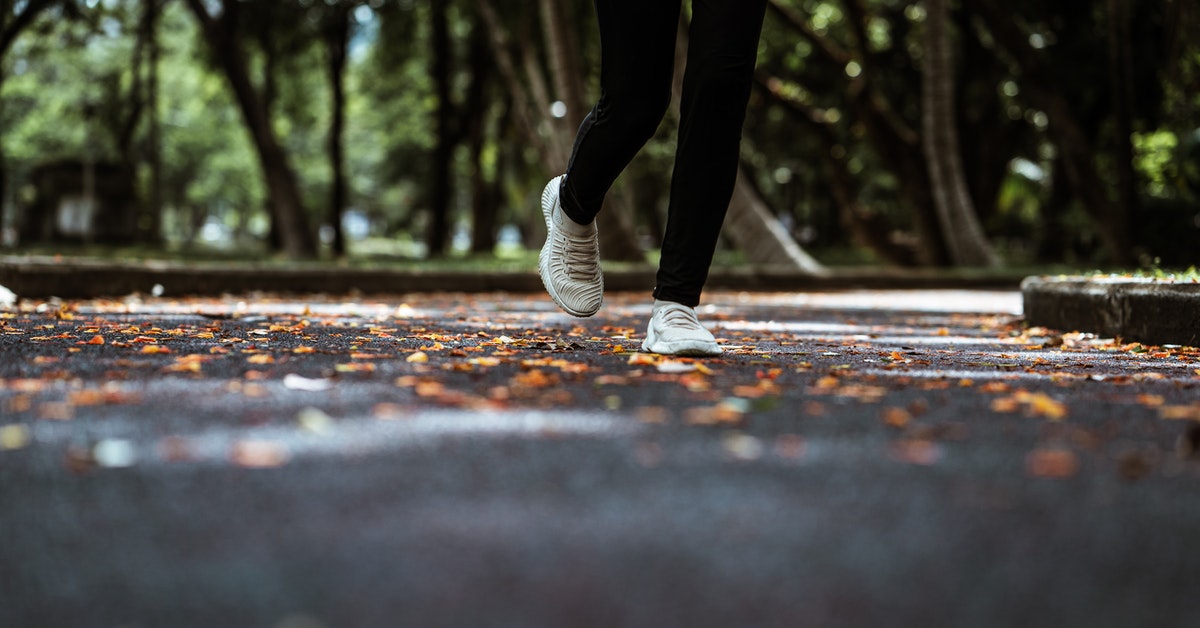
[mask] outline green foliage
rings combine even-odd
[[[774,96],[756,89],[748,112],[742,157],[757,187],[801,242],[826,260],[878,260],[856,240],[837,199],[829,168],[844,168],[852,199],[898,242],[912,243],[920,212],[912,193],[928,184],[918,175],[902,172],[881,138],[880,119],[865,115],[865,102],[880,105],[905,143],[921,128],[922,5],[914,0],[776,0],[772,3],[801,18],[811,37],[771,11],[766,22],[759,57],[760,76],[775,78]],[[1043,77],[1014,60],[976,2],[954,3],[963,158],[988,233],[1014,261],[1091,263],[1099,249],[1095,224],[1063,180],[1055,121],[1035,103],[1036,90],[1059,89],[1093,147],[1105,186],[1120,164],[1107,62],[1109,33],[1107,3],[1084,0],[995,2],[1036,48]],[[28,202],[27,176],[39,163],[86,157],[135,165],[143,199],[150,199],[149,118],[137,105],[139,78],[137,29],[144,4],[132,2],[88,2],[47,11],[18,39],[0,63],[0,156],[10,210]],[[349,179],[348,209],[367,218],[371,227],[364,254],[386,241],[419,243],[427,219],[437,103],[431,76],[431,0],[342,0],[354,16],[347,74],[346,169]],[[175,246],[195,241],[205,226],[242,247],[268,238],[267,199],[257,153],[225,78],[184,2],[167,2],[160,23],[159,102],[164,236]],[[1159,217],[1159,241],[1178,233],[1200,198],[1200,162],[1192,135],[1200,125],[1200,95],[1192,88],[1200,74],[1200,46],[1183,34],[1196,23],[1196,10],[1171,4],[1130,2],[1131,83],[1135,186],[1149,218]],[[327,151],[332,113],[327,40],[334,3],[311,0],[246,0],[239,3],[239,37],[256,87],[271,100],[272,124],[295,172],[314,227],[327,220],[332,175]],[[500,220],[536,239],[538,216],[533,202],[546,174],[511,114],[509,96],[495,79],[484,99],[482,169],[488,181],[499,180]],[[669,118],[620,182],[637,200],[639,233],[653,243],[661,226],[674,155],[674,121]],[[451,37],[452,99],[461,103],[470,83],[468,40],[478,21],[473,1],[445,0]],[[589,97],[598,96],[599,56],[594,18],[587,2],[569,6]],[[530,46],[534,66],[547,64],[533,4],[499,12],[518,45]],[[467,150],[461,147],[453,156],[452,225],[469,223],[473,189]],[[843,51],[845,58],[831,61],[822,47]],[[815,118],[804,124],[785,102]],[[121,135],[132,120],[132,137]]]

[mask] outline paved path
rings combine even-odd
[[[45,303],[0,317],[0,626],[539,626],[543,625],[1200,626],[1200,461],[1200,353],[1183,347],[1148,347],[1021,327],[1019,292],[713,293],[702,311],[728,349],[723,359],[665,362],[636,352],[649,309],[640,296],[613,295],[599,317],[580,321],[559,314],[543,296],[427,295],[353,301],[328,298]]]

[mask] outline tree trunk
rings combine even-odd
[[[347,253],[343,225],[343,212],[347,198],[344,150],[345,104],[345,72],[348,42],[350,34],[350,10],[348,6],[340,4],[332,8],[328,46],[329,76],[332,100],[331,118],[328,141],[328,156],[332,174],[328,220],[333,233],[332,250],[335,257],[342,258]]]
[[[568,37],[572,24],[560,0],[539,0],[541,18],[552,80],[557,97],[565,104],[566,114],[560,119],[551,119],[564,146],[571,146],[574,137],[588,110],[577,42]],[[605,197],[601,211],[597,216],[601,252],[605,259],[640,261],[644,256],[636,240],[627,208],[628,197],[619,187]],[[552,173],[565,171],[565,157],[563,165]]]
[[[222,0],[223,12],[215,17],[208,13],[203,0],[187,0],[189,6],[200,22],[205,38],[216,56],[223,72],[228,80],[255,146],[270,199],[270,208],[284,253],[291,258],[315,258],[317,254],[316,241],[311,230],[295,177],[286,154],[278,142],[262,97],[254,87],[250,78],[247,59],[238,39],[236,24],[238,2],[229,0]]]
[[[473,26],[470,39],[469,58],[471,81],[462,112],[463,120],[460,125],[465,128],[469,155],[470,171],[472,229],[470,251],[474,254],[488,254],[493,252],[496,244],[497,229],[499,165],[494,168],[490,181],[484,163],[484,150],[486,145],[490,108],[486,106],[490,82],[490,52],[487,37],[482,24],[477,21]],[[507,99],[503,111],[495,123],[498,133],[502,133],[505,122],[511,109],[511,99]]]
[[[452,123],[455,113],[454,104],[451,98],[451,47],[446,2],[439,0],[432,0],[430,4],[432,48],[430,63],[430,72],[437,100],[434,123],[436,139],[432,157],[430,186],[430,220],[426,235],[427,250],[430,257],[440,257],[444,255],[450,234],[449,216],[450,212],[454,149],[457,142],[453,136]]]
[[[0,248],[4,248],[6,243],[5,238],[5,220],[7,205],[7,170],[5,162],[5,156],[3,140],[3,136],[0,134]],[[0,119],[3,119],[4,100],[3,96],[4,74],[0,65]]]
[[[499,73],[514,100],[514,114],[527,140],[537,151],[546,173],[562,173],[566,166],[575,128],[548,118],[552,102],[544,71],[538,62],[532,43],[526,38],[519,45],[519,67],[510,48],[511,39],[490,0],[474,0],[478,11],[491,36],[490,41]],[[553,22],[564,18],[560,8],[543,6],[543,29],[555,43],[548,43],[548,47],[557,48],[557,55],[552,49],[550,64],[556,89],[565,89],[567,93],[558,95],[567,106],[569,116],[572,108],[567,99],[573,90],[583,91],[578,61],[572,61],[571,45],[563,34],[568,32],[568,22]],[[604,259],[638,261],[645,260],[624,209],[610,198],[606,198],[602,209],[597,218],[601,254]],[[553,131],[548,139],[543,133],[542,124],[549,125]],[[578,88],[569,86],[578,81]]]
[[[772,212],[749,181],[745,172],[739,168],[737,181],[723,228],[725,234],[752,264],[793,268],[814,275],[824,274],[827,270],[799,246]]]
[[[149,64],[147,82],[148,127],[147,146],[147,156],[150,172],[150,193],[142,231],[145,241],[159,244],[162,240],[162,221],[163,203],[161,125],[159,106],[159,86],[161,47],[159,37],[159,27],[163,7],[160,0],[147,0],[148,25]]]
[[[569,136],[578,129],[586,113],[586,100],[581,65],[577,48],[567,37],[571,24],[567,17],[563,4],[557,0],[539,0],[541,20],[546,43],[547,54],[556,95],[566,105],[566,113],[556,125],[564,130],[564,136]]]
[[[933,197],[947,247],[955,264],[962,266],[996,266],[998,262],[985,236],[967,187],[962,165],[954,97],[954,74],[950,46],[948,0],[926,0],[925,49],[922,88],[923,110],[922,114],[923,142]]]
[[[1115,158],[1114,162],[1117,202],[1125,208],[1126,215],[1137,215],[1139,203],[1133,162],[1134,152],[1132,143],[1133,125],[1133,70],[1132,66],[1129,4],[1129,0],[1107,0],[1108,10],[1108,40],[1110,89],[1113,106]]]

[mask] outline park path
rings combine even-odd
[[[581,320],[561,315],[545,297],[504,294],[424,294],[388,298],[243,296],[214,299],[29,302],[0,316],[0,625],[1132,625],[1197,625],[1200,504],[1192,497],[1200,483],[1200,352],[1189,347],[1146,346],[1062,330],[1023,328],[1019,292],[936,291],[709,294],[701,311],[727,349],[721,359],[667,360],[637,352],[649,306],[641,295],[612,294],[600,316]]]

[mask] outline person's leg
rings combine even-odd
[[[603,299],[603,276],[599,263],[598,236],[594,219],[609,188],[626,165],[654,133],[670,101],[676,34],[681,0],[595,0],[601,39],[601,97],[580,127],[566,174],[552,180],[542,192],[542,211],[547,225],[547,238],[539,257],[539,273],[548,294],[566,313],[586,318],[599,310]]]
[[[670,102],[676,38],[681,0],[595,0],[601,45],[601,97],[580,126],[562,189],[561,200],[563,212],[578,224],[589,224],[600,210],[605,195],[618,176],[655,132]]]
[[[694,0],[686,70],[683,89],[679,135],[668,216],[654,298],[695,307],[699,302],[734,186],[738,167],[741,133],[752,83],[758,45],[767,0]]]

